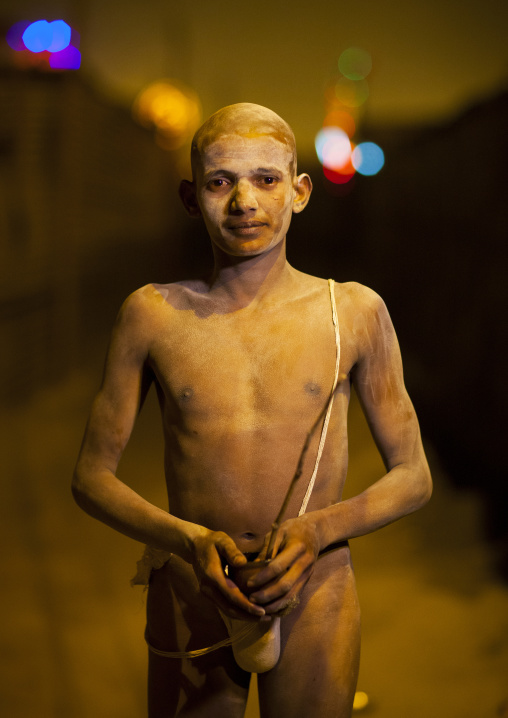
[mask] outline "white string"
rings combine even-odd
[[[145,635],[145,640],[150,651],[158,656],[170,658],[195,658],[210,653],[223,647],[230,646],[245,638],[257,629],[257,623],[249,623],[235,634],[208,647],[191,651],[165,651],[157,649],[150,644]]]
[[[334,392],[337,386],[339,375],[340,353],[340,335],[334,288],[335,283],[333,279],[328,280],[332,310],[332,318],[335,330],[336,346],[336,359],[335,374],[328,407],[321,434],[314,470],[310,480],[298,515],[300,516],[305,513],[314,485],[325,442],[330,418],[333,405]]]

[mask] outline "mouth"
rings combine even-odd
[[[237,229],[250,228],[264,226],[264,222],[253,220],[251,221],[245,221],[233,223],[229,223],[228,227],[231,229]]]
[[[230,223],[226,226],[230,231],[241,234],[254,234],[262,227],[266,226],[266,223],[258,221],[252,220],[254,221],[246,221],[234,223]]]

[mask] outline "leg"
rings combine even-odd
[[[220,649],[207,655],[191,659],[164,658],[149,652],[148,694],[149,718],[197,718],[205,715],[211,718],[243,718],[251,675],[237,667],[230,647]],[[201,595],[193,572],[190,566],[177,557],[173,557],[163,568],[152,572],[149,589],[147,609],[147,638],[151,645],[160,650],[179,651],[193,650],[210,645],[227,637],[226,628],[218,612],[209,600]]]
[[[302,594],[300,605],[281,621],[281,657],[276,667],[264,674],[258,676],[258,682],[261,714],[262,718],[307,718],[310,714],[325,718],[350,718],[359,668],[360,638],[360,615],[353,572],[348,547],[343,547],[321,557],[316,564],[314,571]]]

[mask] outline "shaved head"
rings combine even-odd
[[[208,146],[220,138],[229,135],[238,135],[248,138],[255,138],[265,136],[270,136],[286,145],[291,155],[290,166],[292,174],[296,174],[296,145],[294,135],[289,125],[281,117],[271,110],[263,106],[250,103],[239,103],[224,107],[211,115],[197,131],[193,139],[191,147],[191,160],[193,176],[196,177],[196,170],[203,152]]]

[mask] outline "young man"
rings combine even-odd
[[[285,259],[286,236],[292,215],[305,209],[312,187],[308,174],[296,174],[295,142],[291,129],[278,115],[263,107],[244,103],[220,109],[198,130],[192,144],[193,182],[182,181],[181,197],[190,216],[202,218],[211,239],[215,266],[208,280],[144,286],[125,301],[113,332],[102,385],[93,406],[73,482],[74,496],[83,509],[123,533],[156,549],[144,555],[148,573],[149,715],[153,718],[176,716],[243,716],[252,666],[235,649],[235,641],[250,630],[267,639],[272,654],[258,679],[262,718],[345,717],[351,713],[359,662],[359,609],[347,540],[373,531],[423,506],[431,495],[431,482],[415,413],[404,386],[398,341],[383,301],[372,291],[355,283],[336,284],[296,271]],[[169,513],[150,504],[115,477],[117,466],[148,388],[155,384],[163,422]],[[359,496],[341,502],[347,467],[347,413],[351,383],[356,389],[388,472]],[[268,537],[298,463],[307,434],[329,400],[335,386],[333,406],[311,438],[301,474],[277,536],[274,556],[242,593],[232,579],[231,570],[246,563],[245,554],[266,555]],[[229,619],[234,644],[195,658],[184,654],[227,639]]]

